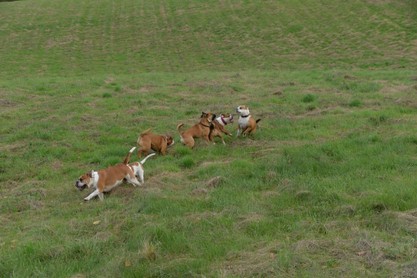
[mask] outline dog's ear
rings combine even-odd
[[[216,114],[213,114],[212,116],[212,120],[214,120],[216,118]]]
[[[94,170],[91,170],[88,174],[87,172],[87,176],[91,178],[93,177]]]
[[[201,118],[202,118],[207,114],[204,112],[203,111],[200,117]]]

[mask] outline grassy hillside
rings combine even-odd
[[[412,277],[417,271],[417,191],[415,176],[417,164],[417,70],[417,22],[415,1],[78,1],[51,1],[0,2],[0,248],[0,277],[295,277]],[[158,133],[171,133],[177,141],[167,155],[150,158],[145,165],[146,186],[139,188],[124,184],[105,196],[105,201],[82,201],[88,192],[78,192],[73,184],[81,174],[120,162],[135,143],[139,132],[151,127]],[[226,138],[227,145],[207,145],[199,141],[194,151],[181,146],[175,126],[182,122],[188,127],[197,122],[201,111],[232,112],[240,104],[248,104],[254,117],[262,119],[257,134],[249,138]],[[237,124],[226,127],[235,134]]]
[[[0,59],[2,63],[1,77],[29,76],[36,75],[46,76],[53,75],[63,76],[73,74],[78,75],[104,73],[132,74],[148,72],[186,72],[198,70],[227,71],[261,69],[265,70],[288,69],[318,69],[338,67],[382,68],[416,67],[417,39],[417,28],[415,23],[417,4],[413,1],[251,1],[143,1],[122,1],[116,4],[113,0],[93,1],[53,1],[41,0],[2,3],[0,11],[1,23]]]

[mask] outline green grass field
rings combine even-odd
[[[415,178],[417,161],[417,3],[411,0],[259,1],[134,1],[29,0],[0,3],[0,277],[389,277],[414,277],[417,272],[417,188]],[[124,184],[105,196],[105,200],[82,201],[89,192],[79,192],[73,184],[80,175],[92,169],[97,170],[121,162],[141,132],[150,127],[157,133],[171,133],[176,142],[167,155],[150,158],[145,165],[145,187],[139,188]],[[227,137],[225,147],[219,142],[208,146],[200,140],[193,151],[181,145],[176,127],[181,121],[188,127],[197,122],[202,111],[233,112],[241,104],[248,105],[254,117],[262,119],[256,134],[248,138]],[[236,124],[226,128],[236,135]]]

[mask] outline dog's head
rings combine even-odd
[[[173,145],[174,144],[174,140],[172,136],[168,134],[166,134],[165,137],[167,142],[167,146],[169,147]]]
[[[220,113],[221,120],[226,124],[233,123],[233,119],[234,119],[232,114],[228,113],[222,113],[221,115]]]
[[[210,124],[211,124],[214,119],[215,119],[216,115],[210,112],[202,112],[201,117],[200,115],[201,120],[199,121],[205,121]]]
[[[81,191],[88,187],[89,188],[93,185],[94,181],[94,177],[93,179],[94,174],[97,174],[93,171],[89,172],[88,172],[81,176],[80,177],[75,183],[75,186]]]
[[[236,108],[236,112],[243,116],[246,116],[250,114],[249,109],[250,108],[244,105],[241,105]]]

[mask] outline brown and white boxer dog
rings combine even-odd
[[[213,126],[212,125],[213,120],[216,116],[216,115],[209,112],[208,113],[202,112],[199,123],[196,124],[185,131],[181,132],[181,128],[184,124],[182,123],[177,125],[177,129],[180,135],[181,141],[183,144],[191,148],[193,148],[195,144],[195,142],[194,138],[203,138],[206,142],[208,144],[210,140],[209,139],[209,135],[210,131]]]
[[[150,128],[140,134],[139,139],[138,137],[137,143],[140,148],[138,152],[138,158],[142,157],[143,154],[147,154],[152,150],[156,152],[160,153],[163,155],[165,155],[168,147],[172,146],[174,143],[172,136],[168,135],[159,135],[152,133]]]
[[[125,181],[134,185],[135,186],[140,186],[143,182],[143,167],[139,166],[132,166],[128,164],[131,155],[136,148],[137,147],[133,147],[129,152],[123,162],[119,164],[109,167],[105,169],[96,171],[93,170],[83,175],[76,181],[75,186],[81,191],[88,187],[88,189],[92,187],[96,189],[88,196],[83,200],[88,201],[97,196],[99,196],[100,200],[104,201],[104,192],[108,192],[119,185]],[[146,159],[155,154],[154,153],[149,155],[139,163],[143,164],[146,160]],[[137,176],[138,175],[141,181],[138,181]]]
[[[232,136],[230,132],[225,129],[225,126],[230,123],[233,123],[233,115],[228,113],[224,113],[226,114],[222,114],[213,121],[213,128],[210,133],[209,136],[210,141],[213,141],[213,142],[214,137],[220,137],[222,141],[222,142],[225,146],[226,144],[223,138],[222,133],[227,135]]]
[[[257,128],[257,123],[262,119],[259,119],[255,120],[251,115],[248,107],[244,105],[243,105],[236,107],[236,110],[239,115],[237,136],[238,136],[242,134],[245,136],[255,132]]]

